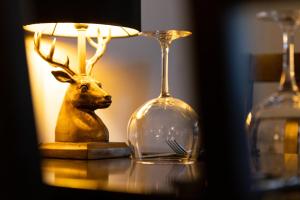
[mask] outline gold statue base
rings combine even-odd
[[[96,159],[112,158],[123,157],[128,157],[131,155],[131,151],[127,144],[122,142],[102,142],[76,143],[58,142],[53,143],[45,143],[40,145],[40,149],[43,157],[51,158],[70,159],[79,159],[83,160]]]

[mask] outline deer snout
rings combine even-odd
[[[110,95],[106,95],[102,97],[102,100],[100,104],[101,104],[101,108],[105,108],[109,107],[112,102],[111,99],[112,97]]]
[[[103,97],[105,98],[104,99],[107,101],[111,101],[112,96],[111,95],[107,95]]]

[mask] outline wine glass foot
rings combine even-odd
[[[144,159],[134,159],[135,162],[143,164],[154,164],[158,165],[159,163],[159,165],[164,164],[181,164],[186,165],[193,164],[196,162],[193,160],[188,159],[180,158],[182,159],[176,158],[178,159],[172,158],[156,158],[154,159],[148,158]]]

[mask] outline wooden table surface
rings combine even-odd
[[[52,159],[44,159],[42,163],[43,180],[48,185],[61,187],[72,188],[96,190],[104,190],[114,192],[122,192],[140,194],[176,194],[177,192],[176,183],[188,183],[197,180],[201,177],[201,165],[200,163],[188,165],[174,164],[145,164],[137,163],[128,158],[118,158],[114,159],[92,160],[74,160]]]

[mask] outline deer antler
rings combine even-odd
[[[71,75],[75,75],[76,73],[70,69],[69,64],[69,59],[67,55],[67,59],[65,63],[60,63],[56,61],[53,60],[53,57],[55,49],[56,37],[52,42],[51,47],[48,55],[45,55],[41,52],[40,47],[40,42],[42,35],[43,34],[39,32],[35,32],[34,37],[34,44],[35,50],[39,55],[42,58],[50,64],[55,67],[59,67],[61,68]]]
[[[111,40],[111,29],[109,29],[109,31],[108,36],[104,37],[101,36],[100,28],[98,28],[97,31],[98,32],[97,39],[97,43],[92,39],[89,37],[87,37],[89,44],[95,48],[96,48],[96,52],[91,58],[86,61],[86,68],[89,76],[91,74],[94,64],[102,57],[107,47],[108,42]]]

